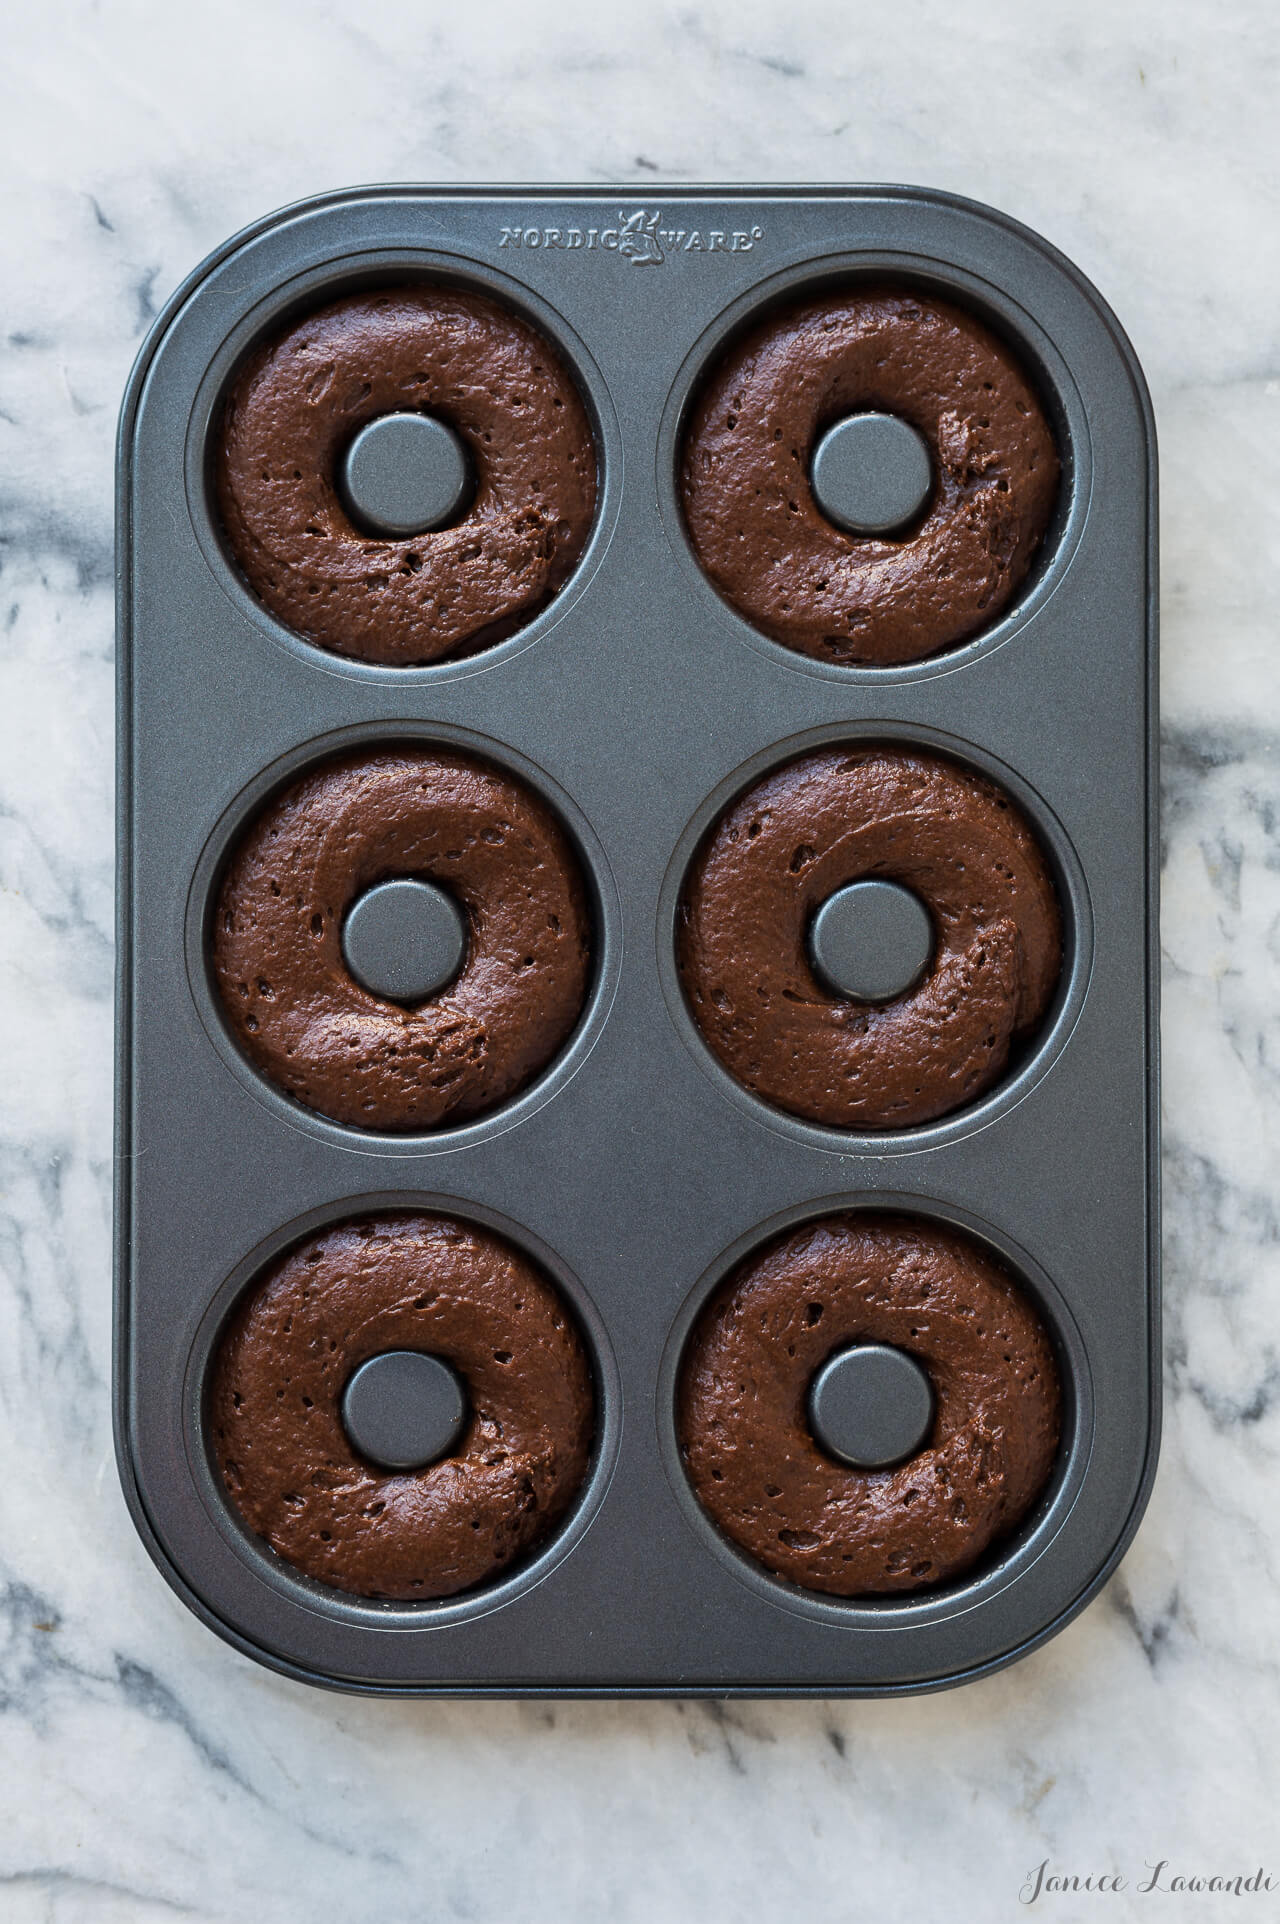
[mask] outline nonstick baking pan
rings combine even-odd
[[[1099,1588],[1136,1530],[1154,1472],[1158,1435],[1155,457],[1151,411],[1136,357],[1102,299],[1061,253],[999,212],[924,189],[876,187],[656,191],[361,188],[274,213],[217,249],[168,302],[142,349],[124,401],[119,444],[119,886],[116,1413],[120,1470],[135,1522],[159,1568],[197,1615],[240,1649],[299,1679],[363,1692],[500,1696],[867,1695],[941,1688],[1010,1662],[1061,1628]],[[574,1509],[536,1554],[494,1584],[429,1605],[364,1600],[301,1577],[245,1528],[223,1492],[206,1434],[210,1363],[231,1308],[266,1263],[319,1227],[385,1209],[437,1209],[501,1230],[561,1286],[578,1320],[596,1380],[595,1455]],[[761,772],[815,746],[864,741],[922,745],[992,777],[1016,799],[1049,857],[1064,919],[1062,981],[1044,1024],[995,1088],[956,1114],[904,1130],[849,1132],[796,1120],[740,1088],[700,1041],[676,969],[676,921],[682,876],[718,811]],[[590,881],[595,971],[583,1020],[550,1068],[496,1112],[424,1135],[379,1134],[331,1123],[270,1085],[241,1053],[223,1021],[209,965],[210,909],[230,847],[273,790],[326,755],[392,740],[466,749],[523,778],[560,816]],[[964,1229],[1015,1274],[1052,1333],[1065,1399],[1058,1465],[1038,1509],[972,1573],[939,1589],[847,1602],[775,1578],[721,1537],[691,1492],[677,1444],[673,1403],[682,1348],[709,1292],[744,1253],[786,1226],[846,1208],[903,1211]],[[377,667],[320,650],[266,613],[229,557],[212,490],[211,448],[227,383],[245,355],[285,319],[357,288],[421,281],[471,289],[517,309],[552,341],[580,387],[596,438],[600,488],[592,536],[571,579],[534,619],[487,650],[423,667]],[[815,661],[771,641],[718,595],[693,558],[677,495],[680,434],[702,375],[744,326],[781,303],[872,279],[922,287],[975,314],[1014,348],[1041,395],[1063,464],[1059,506],[1030,577],[992,626],[951,651],[888,669]]]

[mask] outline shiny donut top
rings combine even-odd
[[[804,303],[755,327],[716,364],[695,404],[682,449],[681,488],[688,533],[699,562],[723,597],[765,634],[806,656],[841,665],[905,663],[957,646],[997,620],[1023,582],[1054,510],[1060,473],[1053,437],[1035,392],[1013,353],[975,318],[945,302],[903,288],[868,287]],[[822,514],[809,483],[810,462],[821,433],[848,415],[867,412],[894,414],[919,432],[928,447],[933,474],[932,494],[920,518],[897,537],[847,533]]]
[[[410,287],[348,296],[293,324],[258,348],[239,371],[226,401],[215,456],[217,498],[230,549],[254,593],[278,620],[321,647],[363,661],[405,666],[478,651],[529,620],[566,580],[587,540],[596,501],[596,456],[590,425],[575,385],[549,342],[522,318],[482,296],[446,288]],[[339,492],[337,465],[358,430],[381,415],[418,411],[434,414],[461,437],[474,472],[475,492],[457,523],[399,539],[374,537],[353,522]]]

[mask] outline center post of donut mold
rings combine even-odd
[[[359,897],[347,914],[341,936],[343,957],[353,976],[371,993],[391,1002],[414,1003],[439,992],[460,972],[467,950],[467,922],[451,893],[422,879],[402,878],[379,883]]]
[[[913,891],[885,880],[862,880],[837,890],[819,907],[808,929],[808,948],[815,973],[836,993],[858,1001],[885,1002],[910,991],[925,970],[934,950],[934,929],[928,909]]]
[[[382,1468],[406,1471],[422,1468],[448,1454],[462,1433],[470,1406],[462,1380],[443,1358],[416,1350],[386,1351],[365,1361],[351,1376],[341,1399],[341,1419],[349,1441],[362,1456]]]
[[[811,460],[810,481],[816,503],[828,519],[847,532],[865,535],[887,535],[903,529],[916,518],[928,500],[934,482],[928,447],[923,437],[905,419],[888,413],[868,412],[848,416],[832,425],[820,439]]]
[[[935,1408],[933,1389],[925,1369],[904,1350],[884,1344],[860,1344],[838,1351],[815,1373],[808,1395],[808,1418],[816,1443],[840,1462],[857,1469],[881,1469],[897,1464],[917,1453],[929,1435]]]
[[[463,442],[444,421],[428,413],[398,412],[378,416],[355,435],[338,466],[338,481],[343,500],[355,520],[377,536],[406,537],[438,529],[457,517],[469,497],[473,486],[470,463]]]

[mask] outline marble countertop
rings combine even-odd
[[[585,0],[471,5],[227,0],[211,10],[54,0],[6,18],[0,358],[0,1788],[0,1920],[392,1919],[692,1921],[760,1916],[940,1918],[1217,1916],[1227,1901],[1168,1889],[1174,1875],[1280,1876],[1277,1615],[1280,1569],[1280,1215],[1273,1185],[1280,1139],[1280,715],[1272,641],[1280,600],[1280,274],[1275,253],[1280,176],[1271,121],[1280,33],[1267,0],[1084,0],[1020,14],[998,0],[872,8],[864,0],[640,6],[608,25]],[[1053,1643],[1003,1674],[941,1697],[869,1703],[429,1704],[334,1697],[278,1678],[224,1647],[167,1591],[131,1529],[116,1481],[109,1432],[112,874],[112,445],[120,390],[147,325],[170,291],[221,238],[273,206],[334,185],[389,179],[618,181],[653,198],[667,181],[902,180],[994,202],[1047,235],[1094,277],[1132,335],[1153,387],[1162,440],[1165,798],[1166,1434],[1156,1493],[1136,1543],[1103,1595]],[[1057,1875],[1122,1874],[1124,1891],[1025,1898],[1042,1861]],[[1229,1914],[1275,1916],[1280,1897],[1251,1892]]]

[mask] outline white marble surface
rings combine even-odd
[[[0,345],[0,1919],[63,1920],[622,1920],[1013,1918],[1028,1869],[1127,1874],[1126,1893],[1041,1897],[1031,1909],[1064,1918],[1278,1914],[1280,1894],[1233,1899],[1136,1892],[1146,1859],[1196,1874],[1280,1871],[1276,1588],[1280,1575],[1280,1213],[1273,1190],[1280,1123],[1280,698],[1276,694],[1280,464],[1278,153],[1271,127],[1280,38],[1270,0],[1092,0],[1019,9],[1002,0],[632,6],[615,22],[583,2],[217,0],[203,9],[126,0],[53,0],[5,10],[0,135],[5,150]],[[1054,1644],[992,1681],[924,1701],[781,1705],[439,1706],[342,1700],[279,1680],[223,1647],[170,1596],[132,1533],[115,1480],[108,1425],[111,1010],[112,441],[119,390],[148,321],[174,284],[223,236],[277,203],[351,181],[471,179],[594,181],[884,179],[936,184],[1001,205],[1050,236],[1096,279],[1131,331],[1156,393],[1164,466],[1168,1400],[1163,1470],[1139,1540],[1104,1596]]]

